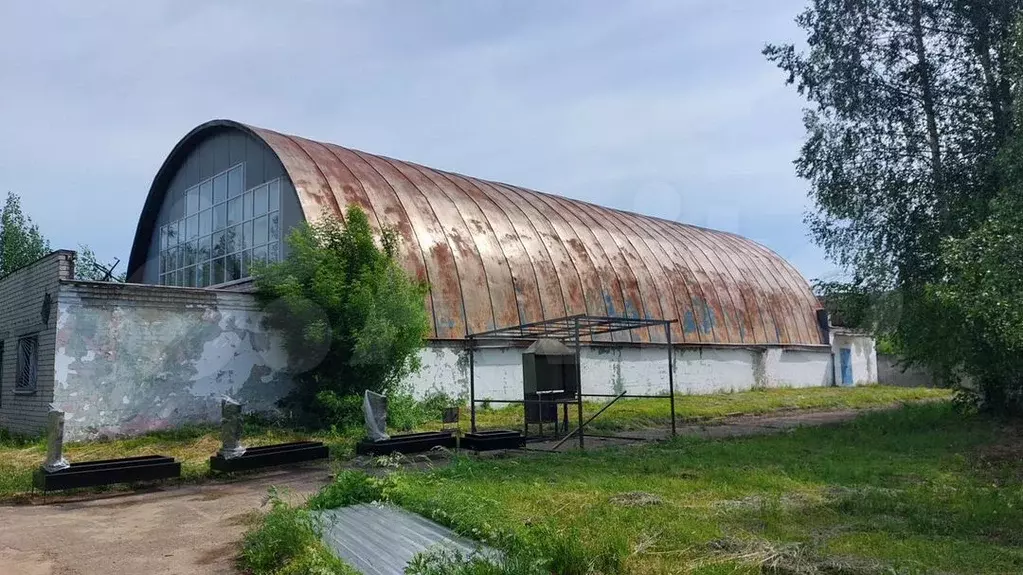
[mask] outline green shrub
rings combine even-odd
[[[314,518],[308,509],[289,505],[280,499],[275,489],[271,487],[269,497],[271,509],[256,527],[244,536],[242,553],[240,558],[241,566],[252,575],[359,575],[355,571],[325,547],[320,538],[320,530]]]
[[[436,421],[440,419],[444,408],[457,405],[459,401],[442,392],[432,392],[421,400],[416,400],[410,389],[406,388],[391,393],[388,397],[388,425],[392,428],[403,432],[410,431],[430,421]]]
[[[273,575],[362,575],[336,556],[322,544],[307,548],[305,552],[298,556]]]
[[[297,557],[307,552],[309,548],[319,544],[319,538],[316,526],[308,510],[291,506],[281,500],[275,490],[271,488],[269,499],[271,508],[259,525],[244,536],[241,561],[255,575],[272,575]]]
[[[0,428],[0,447],[21,448],[37,444],[41,445],[44,441],[42,437],[31,437],[26,435],[14,434],[4,428]]]
[[[330,509],[364,503],[383,500],[385,496],[384,489],[391,481],[387,478],[377,478],[360,471],[352,470],[344,470],[338,474],[337,478],[331,483],[323,487],[319,492],[309,499],[308,505],[310,509]]]
[[[397,262],[398,235],[388,228],[381,231],[379,248],[366,214],[357,207],[349,207],[343,222],[329,217],[317,223],[297,226],[288,237],[288,256],[282,262],[252,266],[257,296],[266,314],[266,326],[282,335],[295,390],[281,402],[281,407],[302,417],[303,423],[318,428],[354,423],[360,419],[359,402],[365,390],[386,393],[419,367],[418,353],[430,328],[425,302],[428,286],[409,277]]]

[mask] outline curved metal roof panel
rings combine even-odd
[[[175,149],[176,153],[191,138],[200,138],[206,128],[238,128],[262,140],[277,154],[290,177],[307,220],[314,221],[326,214],[339,215],[352,203],[365,210],[376,231],[383,225],[396,229],[401,238],[401,265],[432,286],[426,302],[433,319],[432,338],[459,339],[471,333],[578,314],[641,318],[674,319],[672,341],[688,343],[822,345],[815,315],[819,305],[805,279],[790,263],[763,246],[737,235],[604,207],[502,183],[483,180],[220,119],[195,128]],[[665,342],[665,333],[647,329],[611,334],[609,341]],[[136,254],[144,227],[141,221],[129,269],[146,254]]]

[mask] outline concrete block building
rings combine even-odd
[[[67,431],[74,438],[127,433],[216,418],[220,394],[241,395],[251,409],[269,409],[288,388],[289,362],[276,336],[262,329],[262,315],[251,295],[250,265],[255,261],[274,261],[288,255],[284,237],[297,223],[342,215],[350,204],[363,208],[375,230],[392,227],[400,237],[400,262],[408,272],[431,285],[424,303],[431,317],[429,343],[422,353],[423,369],[408,382],[420,393],[436,390],[464,396],[468,379],[464,340],[467,334],[571,315],[671,319],[676,389],[685,394],[784,386],[802,387],[876,382],[877,367],[870,336],[833,332],[808,284],[792,265],[765,247],[737,235],[607,208],[507,184],[480,179],[219,119],[194,128],[171,151],[148,191],[131,250],[128,285],[72,281],[73,252],[59,252],[0,281],[3,314],[17,314],[2,342],[9,356],[28,333],[37,334],[35,392],[19,388],[15,364],[3,361],[0,426],[28,434],[41,428],[44,408],[52,401],[67,412]],[[666,391],[665,333],[645,329],[588,339],[583,355],[583,383],[591,393]],[[521,399],[521,347],[510,345],[476,351],[477,397]],[[42,323],[43,300],[50,302],[51,316]]]

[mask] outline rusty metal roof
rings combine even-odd
[[[221,119],[197,127],[175,148],[213,128],[237,128],[262,140],[276,153],[291,178],[307,220],[314,221],[325,214],[340,215],[349,204],[361,206],[376,229],[386,226],[396,229],[402,239],[401,262],[405,269],[432,286],[426,303],[433,319],[431,338],[460,339],[467,334],[578,314],[601,316],[680,320],[672,326],[674,342],[695,343],[819,345],[823,344],[814,313],[820,307],[807,282],[793,266],[766,247],[737,235],[623,211],[501,183],[488,181]],[[664,342],[663,329],[642,329],[603,336],[607,341]]]

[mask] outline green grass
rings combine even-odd
[[[896,405],[905,402],[950,399],[952,394],[951,390],[928,388],[908,388],[877,386],[863,386],[848,388],[839,387],[794,389],[785,388],[705,395],[676,395],[676,415],[683,421],[702,421],[737,415],[758,415],[790,410],[832,410],[872,408]],[[629,399],[625,396],[591,423],[593,430],[620,431],[670,425],[670,402],[666,399]],[[477,408],[477,425],[484,428],[522,428],[522,406],[512,405],[488,409]],[[604,404],[597,402],[586,402],[584,406],[584,417],[596,412]],[[469,413],[462,413],[461,427],[468,429]],[[570,411],[570,420],[575,421],[575,411]]]
[[[278,497],[275,491],[271,490],[270,499],[271,509],[261,520],[259,524],[245,534],[239,561],[240,566],[252,575],[358,575],[358,573],[328,550],[321,541],[319,525],[308,510],[290,505]]]
[[[628,553],[623,567],[626,573],[847,573],[1023,573],[1023,448],[1019,427],[977,416],[962,416],[944,402],[867,415],[840,427],[799,429],[782,435],[724,440],[685,438],[659,445],[492,460],[457,459],[453,465],[426,473],[396,473],[383,493],[391,500],[475,538],[502,545],[501,541],[541,541],[556,533],[567,533],[591,554],[625,537]],[[630,507],[615,503],[615,495],[639,491],[659,498],[660,504]]]
[[[878,407],[910,401],[949,398],[948,390],[869,386],[852,388],[777,389],[726,394],[677,396],[677,413],[683,420],[703,420],[738,414],[763,414],[782,410],[803,409],[836,409]],[[182,462],[182,474],[185,481],[201,480],[210,476],[208,460],[220,447],[219,431],[213,426],[192,426],[170,431],[153,432],[135,438],[66,444],[65,455],[71,462],[159,454],[175,457]],[[45,446],[42,440],[25,440],[0,434],[0,499],[13,497],[30,490],[32,473],[44,460]],[[620,401],[593,422],[593,430],[625,430],[668,425],[671,419],[667,400],[627,399]],[[244,431],[244,444],[253,446],[305,439],[321,440],[329,445],[335,458],[348,458],[362,430],[357,428],[348,432],[310,434],[268,425],[250,424]],[[521,406],[479,411],[480,427],[521,427],[522,417]],[[464,412],[460,426],[467,430],[469,423],[468,412]],[[600,408],[598,404],[586,404],[586,412],[591,413]],[[439,420],[423,426],[428,430],[440,427]]]

